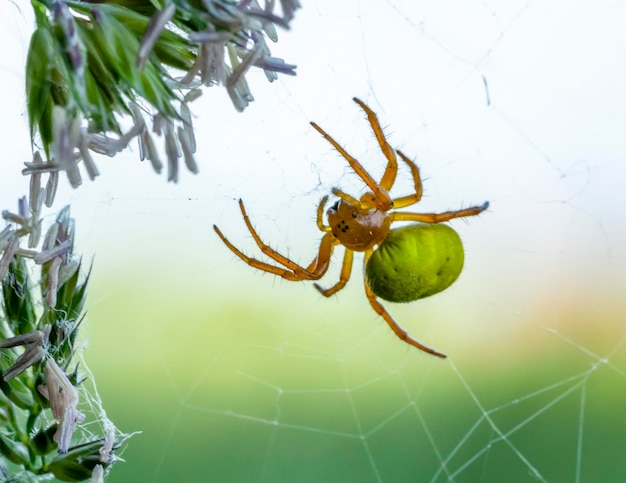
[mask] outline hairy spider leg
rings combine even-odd
[[[260,250],[267,256],[286,268],[278,267],[247,256],[233,245],[222,233],[215,224],[213,228],[221,239],[232,252],[249,265],[253,267],[279,276],[285,279],[293,281],[310,280],[318,280],[325,274],[328,269],[333,250],[338,241],[328,231],[321,239],[318,254],[307,268],[301,266],[276,251],[263,242],[258,234],[253,227],[247,214],[242,200],[239,200],[240,208],[247,227]]]
[[[361,202],[357,199],[346,193],[337,188],[332,188],[332,193],[336,196],[342,199],[348,203],[354,206],[359,207],[361,206]]]
[[[371,176],[359,162],[353,157],[328,134],[318,125],[314,122],[309,123],[344,157],[358,176],[364,181],[374,195],[374,201],[376,204],[376,208],[385,211],[390,210],[393,204],[387,191],[379,186]]]
[[[458,210],[448,211],[440,213],[416,213],[394,212],[389,215],[391,218],[392,222],[401,221],[414,221],[433,224],[447,221],[452,219],[478,215],[489,207],[489,202],[486,202],[481,205]]]
[[[393,199],[394,208],[401,208],[415,204],[421,200],[423,192],[422,184],[419,167],[401,151],[397,149],[397,153],[410,169],[414,183],[415,191],[413,194],[408,195]]]
[[[317,209],[316,220],[317,225],[320,231],[325,232],[331,232],[331,227],[324,224],[323,218],[324,214],[324,208],[327,201],[329,197],[328,194],[321,199]]]
[[[392,317],[378,300],[376,296],[369,286],[365,277],[364,278],[364,285],[366,296],[371,306],[378,315],[381,316],[393,331],[398,338],[407,343],[429,354],[442,358],[446,358],[446,355],[424,345],[409,336],[407,332],[399,326],[399,325]],[[366,266],[369,259],[373,252],[373,250],[368,250],[364,256],[364,267]]]
[[[325,297],[329,297],[333,295],[345,287],[351,275],[352,266],[353,262],[353,256],[354,252],[346,248],[345,251],[340,274],[339,280],[336,284],[329,288],[325,289],[317,283],[314,284],[315,288]]]
[[[396,178],[398,167],[397,159],[393,149],[386,140],[384,133],[377,116],[365,103],[354,96],[353,101],[357,103],[363,110],[366,114],[368,119],[382,152],[388,161],[386,168],[379,184],[379,186],[385,190],[390,190],[394,183]]]

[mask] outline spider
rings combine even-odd
[[[422,184],[418,166],[401,151],[392,149],[388,143],[375,113],[362,100],[353,98],[365,113],[387,163],[381,179],[377,183],[363,166],[316,123],[310,123],[343,157],[370,189],[358,199],[336,188],[331,191],[338,198],[326,212],[328,224],[324,223],[323,216],[328,196],[322,198],[317,208],[317,225],[324,234],[321,239],[318,253],[308,266],[302,266],[276,251],[263,242],[251,223],[241,198],[238,203],[245,223],[260,250],[278,265],[274,265],[247,256],[232,244],[214,224],[214,230],[230,250],[250,266],[292,281],[319,280],[327,272],[334,249],[337,245],[344,245],[345,251],[338,282],[328,288],[314,284],[324,297],[330,297],[342,289],[350,279],[354,252],[364,252],[364,285],[366,297],[374,311],[381,316],[401,340],[425,352],[443,358],[447,356],[413,339],[398,324],[379,301],[377,297],[394,302],[409,302],[440,292],[452,284],[461,272],[464,258],[462,243],[457,233],[450,226],[438,224],[452,219],[478,215],[489,207],[489,203],[458,210],[439,213],[414,213],[391,211],[395,208],[404,208],[418,203],[422,196]],[[392,199],[389,193],[394,184],[398,169],[397,155],[407,165],[412,176],[415,191],[408,195]],[[419,222],[392,229],[390,224],[401,221]]]

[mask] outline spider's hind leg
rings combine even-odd
[[[394,212],[390,215],[392,222],[403,221],[413,221],[427,223],[438,223],[448,221],[452,219],[478,215],[489,207],[489,202],[487,201],[481,205],[469,207],[464,209],[448,211],[440,213],[416,213]]]
[[[423,192],[421,177],[419,167],[401,151],[397,150],[398,154],[407,165],[411,171],[415,189],[413,194],[394,199],[394,208],[401,208],[415,204],[421,200]]]
[[[422,344],[409,336],[406,331],[399,326],[376,297],[367,284],[367,282],[365,282],[366,295],[372,307],[376,312],[377,314],[381,316],[393,331],[395,335],[408,344],[437,357],[443,358],[447,358],[446,355]]]
[[[381,316],[393,331],[397,337],[408,344],[434,356],[442,358],[447,358],[446,355],[426,346],[409,336],[407,332],[399,326],[382,304],[378,300],[376,295],[369,286],[365,277],[364,278],[364,285],[366,296],[370,304],[376,313]],[[366,253],[364,261],[366,265],[371,253]]]
[[[323,295],[326,297],[330,297],[339,291],[344,288],[350,277],[351,273],[353,258],[353,250],[345,249],[339,281],[331,287],[325,289],[318,284],[314,284],[315,288]]]

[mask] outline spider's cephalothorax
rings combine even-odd
[[[320,201],[317,210],[317,225],[323,233],[318,254],[308,266],[302,266],[274,250],[263,242],[251,224],[242,201],[238,202],[247,227],[261,251],[279,265],[274,265],[249,257],[238,249],[214,226],[216,232],[231,251],[252,267],[295,281],[318,280],[327,272],[334,247],[342,244],[345,249],[339,280],[336,284],[326,289],[315,283],[316,288],[326,297],[333,295],[345,286],[350,277],[354,252],[364,252],[364,288],[370,305],[380,315],[399,338],[411,345],[438,357],[446,356],[422,344],[409,336],[395,321],[376,297],[395,302],[408,302],[432,295],[445,289],[454,282],[462,270],[464,254],[460,238],[450,226],[436,224],[457,218],[477,215],[489,207],[489,203],[458,210],[435,213],[415,213],[391,211],[413,205],[420,201],[422,194],[422,184],[418,166],[401,152],[392,148],[387,142],[375,113],[359,99],[353,98],[355,102],[364,110],[387,162],[381,181],[376,182],[360,163],[347,152],[317,124],[310,123],[348,162],[357,175],[362,179],[370,190],[358,199],[354,198],[338,189],[333,189],[333,194],[339,198],[326,212],[328,225],[324,224],[323,217],[327,196]],[[396,154],[406,164],[412,175],[415,191],[408,195],[392,199],[389,194],[397,176],[398,163]],[[391,230],[391,224],[398,221],[419,222]]]
[[[353,203],[340,198],[327,211],[327,220],[333,236],[344,246],[348,249],[356,251],[365,251],[371,249],[383,241],[389,230],[391,222],[387,212],[366,205]]]

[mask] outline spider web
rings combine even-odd
[[[201,175],[183,176],[179,186],[168,185],[133,158],[100,161],[101,179],[65,196],[74,202],[79,251],[96,254],[86,331],[91,344],[85,355],[110,417],[124,432],[138,431],[108,481],[409,481],[430,482],[620,481],[625,473],[626,323],[623,299],[626,258],[624,118],[625,9],[620,2],[422,2],[335,2],[319,0],[305,4],[289,33],[283,32],[274,53],[298,64],[298,77],[266,85],[262,76],[249,76],[256,100],[243,115],[234,113],[223,92],[212,88],[197,104]],[[475,218],[451,223],[464,240],[466,269],[453,287],[431,298],[405,305],[386,304],[395,319],[415,338],[449,355],[443,361],[400,343],[365,301],[358,258],[349,285],[332,299],[324,299],[308,283],[290,283],[256,271],[232,257],[210,229],[214,222],[244,253],[259,256],[235,202],[241,196],[257,229],[273,247],[306,265],[314,256],[320,236],[315,224],[315,205],[334,186],[358,195],[364,187],[332,149],[307,123],[314,119],[378,177],[385,163],[362,112],[350,99],[356,94],[379,115],[391,145],[413,157],[423,172],[425,195],[415,211],[442,211],[490,201],[490,210]],[[402,170],[393,192],[400,195],[410,192],[410,175]],[[341,251],[323,282],[327,287],[337,280]]]

